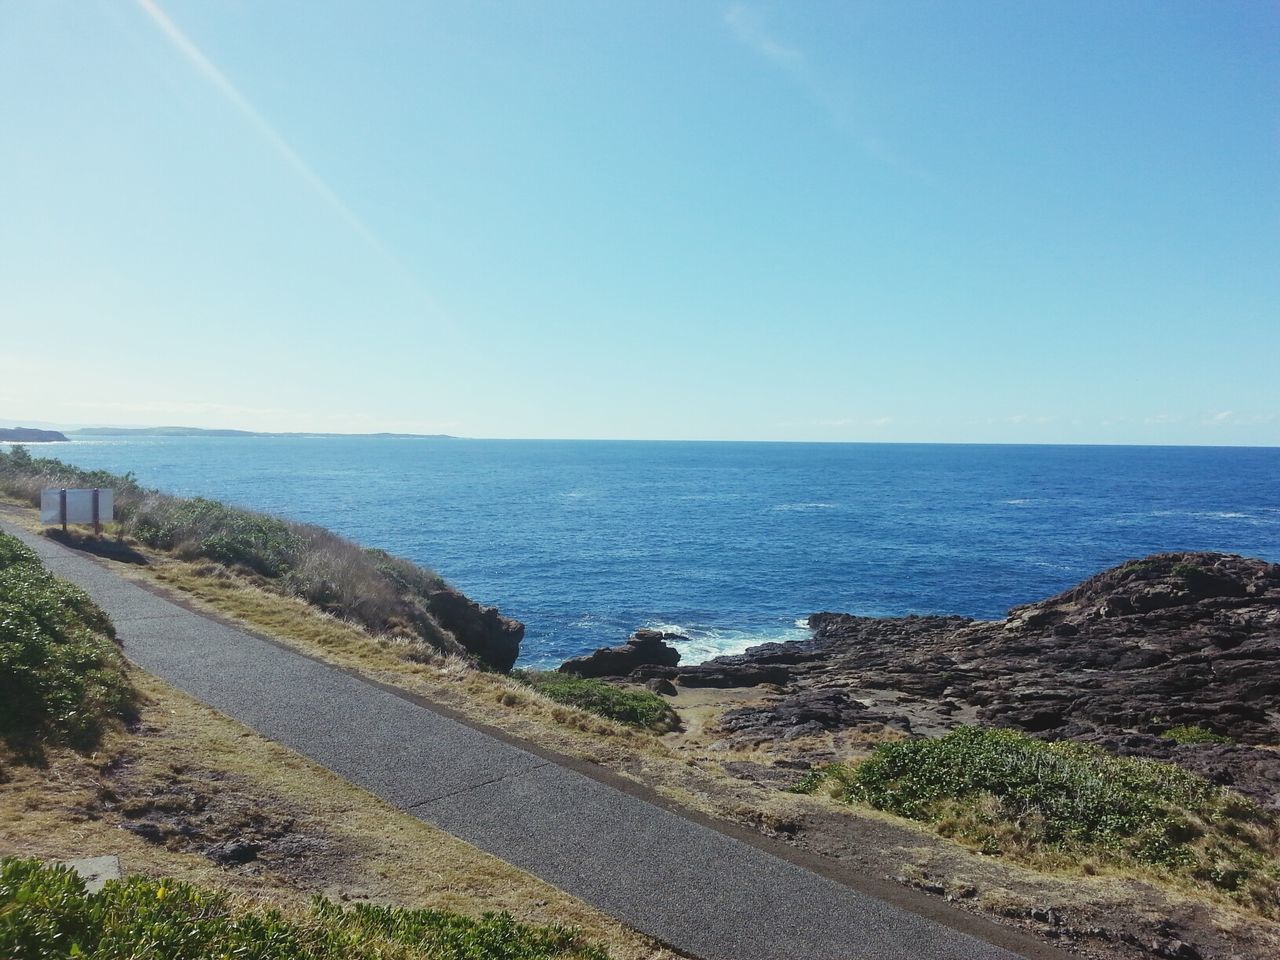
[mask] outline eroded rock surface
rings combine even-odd
[[[825,612],[811,616],[812,638],[800,642],[766,644],[696,666],[639,669],[635,678],[662,676],[685,686],[747,686],[769,682],[777,692],[758,705],[728,712],[720,721],[729,736],[781,740],[805,734],[880,724],[919,733],[922,715],[954,724],[974,721],[1019,729],[1041,737],[1096,743],[1118,753],[1168,759],[1273,806],[1280,806],[1280,674],[1280,565],[1225,554],[1169,552],[1112,568],[1055,597],[1014,609],[1004,621],[975,621],[959,617],[870,618]],[[1180,744],[1160,735],[1185,725],[1231,738],[1231,743]],[[894,691],[893,698],[875,696],[878,691]]]

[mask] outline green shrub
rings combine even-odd
[[[49,574],[32,551],[11,535],[0,534],[0,737],[12,746],[35,750],[41,742],[61,742],[82,749],[94,745],[108,723],[126,712],[133,699],[109,619],[81,590]]]
[[[138,539],[149,546],[177,552],[188,557],[209,559],[230,566],[240,566],[269,577],[280,577],[296,566],[305,539],[283,520],[230,507],[213,500],[198,498],[188,500],[168,497],[153,497],[142,503],[132,515],[131,530]]]
[[[1225,744],[1234,742],[1232,738],[1224,735],[1218,734],[1204,727],[1192,725],[1181,725],[1162,732],[1160,736],[1180,744],[1193,744],[1216,743]]]
[[[135,877],[107,883],[101,891],[87,894],[82,880],[66,867],[41,865],[37,860],[0,859],[0,956],[34,960],[67,960],[76,956],[96,960],[170,960],[174,958],[251,958],[255,960],[506,960],[609,960],[602,949],[583,943],[576,931],[556,926],[533,926],[516,922],[510,915],[489,913],[477,918],[444,911],[398,909],[364,904],[348,910],[317,897],[308,916],[288,916],[277,910],[240,908],[224,894],[176,881]]]
[[[1272,916],[1280,911],[1280,835],[1275,818],[1246,799],[1169,763],[1113,756],[1097,748],[1068,742],[1047,743],[1012,731],[961,727],[943,737],[900,741],[879,746],[871,757],[856,765],[834,764],[811,773],[795,789],[808,793],[829,787],[846,802],[859,802],[935,826],[941,832],[993,854],[1026,852],[1098,856],[1121,863],[1137,864],[1219,888]]]
[[[595,679],[582,678],[552,671],[517,671],[512,675],[554,701],[630,725],[665,732],[679,728],[678,716],[662,697],[645,689],[619,686]]]

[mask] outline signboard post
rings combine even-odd
[[[79,489],[49,488],[41,491],[41,523],[60,524],[65,533],[69,523],[93,524],[96,535],[101,535],[103,523],[113,521],[113,489],[107,488]]]

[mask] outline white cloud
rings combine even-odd
[[[723,14],[723,20],[737,39],[779,67],[805,79],[810,77],[806,58],[799,48],[779,41],[765,28],[763,13],[758,7],[740,3],[728,7]]]
[[[1231,410],[1226,410],[1206,415],[1200,422],[1208,426],[1227,426],[1260,425],[1269,424],[1277,420],[1277,415],[1273,413],[1241,413]]]
[[[723,20],[735,39],[798,82],[812,99],[826,111],[833,127],[850,137],[868,159],[883,164],[924,183],[937,184],[937,178],[931,171],[903,155],[881,135],[860,123],[843,102],[844,98],[833,94],[828,83],[820,82],[805,51],[797,45],[779,39],[766,25],[764,8],[759,5],[736,2],[723,11]]]

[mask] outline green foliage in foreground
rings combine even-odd
[[[317,897],[309,914],[288,916],[276,910],[238,908],[226,895],[181,882],[134,877],[107,883],[99,893],[86,893],[82,880],[67,868],[12,858],[0,860],[0,956],[24,960],[150,960],[240,958],[255,960],[597,960],[609,960],[604,950],[583,943],[576,932],[562,927],[521,925],[506,914],[486,914],[476,919],[447,911],[410,910],[364,905],[346,909]]]
[[[12,747],[37,754],[40,742],[61,742],[81,749],[93,746],[109,721],[129,708],[132,696],[108,618],[81,590],[45,571],[36,554],[15,538],[0,533],[0,736]]]
[[[1047,854],[1096,857],[1119,864],[1136,864],[1222,891],[1270,916],[1280,915],[1280,835],[1275,818],[1242,797],[1171,764],[1114,756],[1094,747],[1067,742],[1048,743],[1008,730],[961,727],[943,737],[900,741],[879,746],[870,758],[856,765],[833,764],[813,772],[796,787],[800,792],[830,791],[847,802],[859,802],[912,819],[931,823],[938,831],[991,853],[1034,860]]]
[[[1192,725],[1181,725],[1169,729],[1159,735],[1180,744],[1233,743],[1232,738],[1224,735],[1218,734],[1206,728]]]
[[[554,701],[630,725],[665,732],[679,728],[679,719],[675,712],[662,697],[645,689],[632,687],[622,687],[596,679],[582,678],[552,671],[516,671],[513,676]]]

